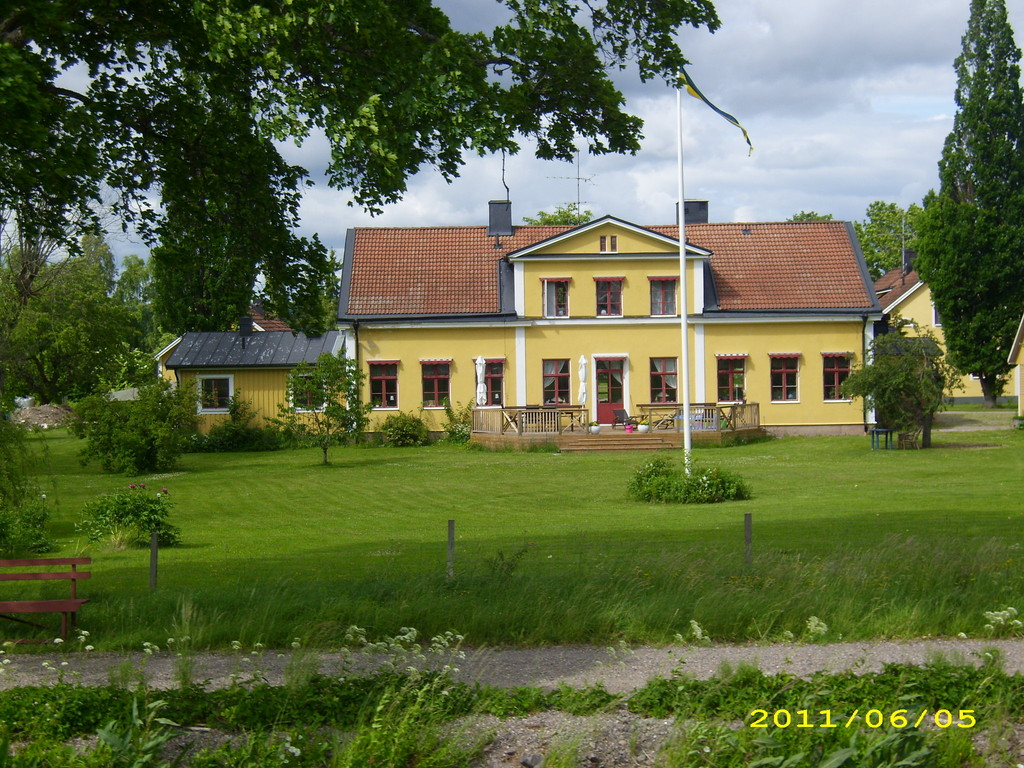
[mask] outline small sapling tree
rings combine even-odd
[[[324,465],[329,463],[328,451],[331,445],[358,440],[364,432],[372,406],[362,402],[359,396],[363,375],[355,361],[329,354],[322,354],[314,365],[303,362],[291,371],[288,378],[288,403],[280,406],[280,420],[293,432],[305,435],[322,450]]]
[[[944,398],[962,385],[956,372],[947,361],[935,336],[929,332],[918,336],[906,336],[896,332],[877,337],[871,344],[871,362],[851,373],[842,386],[843,393],[848,396],[863,398],[867,406],[875,410],[878,424],[886,428],[902,431],[921,429],[921,447],[929,447],[931,427],[934,416],[943,406]]]

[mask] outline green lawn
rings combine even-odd
[[[332,450],[332,465],[323,468],[317,449],[253,454],[197,454],[184,456],[176,473],[129,479],[78,464],[79,442],[60,431],[33,438],[62,554],[81,552],[94,557],[93,577],[81,590],[91,600],[79,617],[99,648],[133,647],[188,634],[198,646],[225,647],[234,639],[284,646],[296,635],[313,644],[331,646],[351,623],[384,635],[409,625],[431,634],[450,629],[465,633],[469,644],[667,642],[697,621],[715,640],[772,640],[788,632],[801,637],[812,614],[826,623],[829,639],[952,634],[984,635],[982,612],[1011,605],[1024,609],[1024,533],[1021,504],[1024,431],[936,433],[936,449],[921,451],[870,451],[867,438],[791,438],[735,448],[698,450],[697,461],[721,465],[742,475],[753,488],[754,500],[701,507],[644,505],[625,498],[627,477],[648,454],[491,453],[436,446],[424,449],[349,448]],[[149,550],[114,551],[76,539],[73,526],[83,503],[132,481],[169,489],[185,545],[161,551],[159,590],[149,593]],[[457,520],[456,579],[445,576],[447,519]],[[744,565],[743,515],[754,514],[754,565]]]

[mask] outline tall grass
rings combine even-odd
[[[111,551],[75,538],[73,525],[84,503],[130,481],[78,465],[75,440],[59,433],[38,439],[40,478],[52,507],[52,529],[66,551],[92,555],[94,577],[81,590],[91,600],[78,617],[99,648],[137,648],[143,642],[177,635],[187,621],[204,647],[226,647],[234,640],[284,647],[297,635],[306,645],[331,646],[352,623],[385,635],[411,625],[430,635],[457,628],[471,643],[670,642],[695,620],[716,641],[756,641],[803,635],[811,615],[828,625],[823,639],[985,634],[983,612],[1014,605],[1024,609],[1024,531],[1019,496],[1024,459],[1024,432],[939,433],[950,446],[926,451],[870,451],[867,438],[795,438],[700,453],[699,460],[740,474],[753,489],[753,500],[715,505],[648,505],[625,498],[628,476],[649,454],[612,455],[491,453],[443,447],[337,449],[323,468],[315,451],[186,455],[178,472],[136,479],[169,490],[184,545],[160,551],[159,589],[148,592],[148,550]],[[456,519],[455,579],[446,578],[446,520]],[[743,560],[743,516],[754,516],[754,562],[748,567]]]

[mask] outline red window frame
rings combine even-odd
[[[672,357],[670,358],[650,358],[650,394],[652,403],[678,403],[678,358]],[[669,384],[669,377],[675,377],[676,385]]]
[[[799,355],[776,355],[771,357],[771,402],[796,402],[799,398],[798,384],[799,376]]]
[[[438,361],[421,362],[421,375],[423,390],[422,406],[426,408],[433,407],[443,407],[446,401],[450,401],[450,383],[451,367],[450,362]]]
[[[503,393],[504,361],[498,360],[494,361],[485,361],[484,380],[486,391],[486,405],[499,406],[503,405]]]
[[[600,317],[621,317],[623,313],[622,300],[622,294],[623,278],[595,278],[596,288],[596,315]]]
[[[398,361],[372,361],[368,363],[369,369],[370,401],[374,408],[398,408],[398,378],[397,371]]]
[[[544,404],[568,404],[570,400],[570,361],[566,359],[544,359],[542,363],[542,391]]]
[[[743,402],[745,398],[745,369],[746,357],[740,356],[719,356],[717,360],[716,368],[717,378],[717,402]]]
[[[570,278],[554,278],[550,279],[542,278],[543,288],[543,317],[568,317],[568,294]],[[549,289],[553,292],[551,297],[553,301],[549,304]]]
[[[841,391],[841,385],[851,373],[852,356],[848,354],[823,354],[823,396],[825,401],[835,401],[846,400]]]
[[[671,277],[659,277],[650,279],[650,292],[651,302],[650,315],[655,316],[677,316],[676,292],[679,278]]]

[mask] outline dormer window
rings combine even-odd
[[[601,253],[618,253],[617,242],[617,236],[612,235],[610,236],[600,236],[599,241],[599,249]]]

